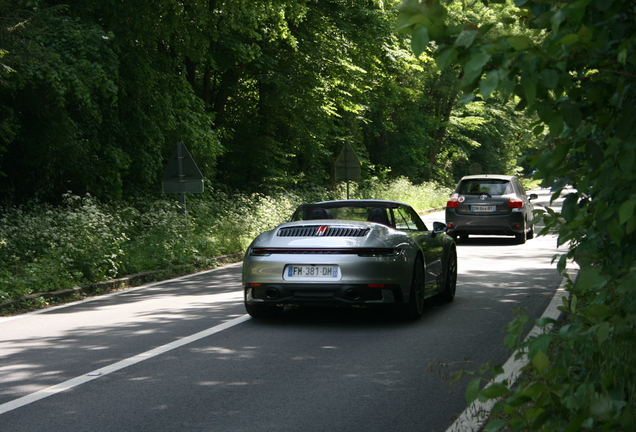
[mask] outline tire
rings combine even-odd
[[[524,244],[526,243],[527,235],[525,227],[525,222],[524,225],[523,229],[521,233],[515,234],[515,237],[518,244]]]
[[[534,226],[532,225],[530,225],[530,228],[527,233],[526,238],[528,240],[530,240],[534,238]]]
[[[260,319],[265,318],[273,318],[281,316],[283,312],[283,308],[278,306],[266,305],[261,304],[259,305],[254,305],[245,303],[245,308],[247,312],[251,317]]]
[[[453,249],[450,254],[447,263],[445,271],[444,287],[442,292],[440,293],[439,297],[442,301],[447,302],[452,302],[455,296],[456,291],[457,273],[457,254],[455,249]]]
[[[416,259],[413,271],[409,296],[409,301],[405,308],[405,318],[412,320],[416,320],[420,319],[424,311],[425,299],[425,279],[423,263],[421,258]]]

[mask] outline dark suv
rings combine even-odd
[[[522,244],[535,236],[532,223],[534,207],[530,200],[537,199],[537,194],[527,195],[524,188],[516,177],[504,175],[487,175],[465,176],[460,181],[446,206],[446,223],[448,227],[447,233],[456,238],[467,239],[469,234],[490,235],[514,235],[518,242]]]

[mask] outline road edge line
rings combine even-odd
[[[490,400],[483,402],[476,400],[469,406],[464,411],[445,432],[476,432],[481,430],[489,418],[490,412],[496,402]],[[521,369],[529,363],[527,356],[524,352],[517,358],[519,352],[514,352],[503,366],[503,373],[487,386],[507,380],[510,386],[520,377]],[[564,276],[551,301],[540,318],[550,318],[558,320],[561,314],[557,307],[562,305],[562,297],[567,295],[566,286],[569,281],[568,277]],[[527,336],[526,339],[543,333],[545,331],[541,327],[535,326]],[[567,275],[573,280],[575,280],[579,270],[577,267],[567,271]]]

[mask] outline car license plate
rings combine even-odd
[[[324,280],[337,281],[341,279],[340,268],[336,265],[289,265],[285,268],[283,280]]]
[[[472,205],[474,206],[471,206],[471,211],[476,212],[495,212],[496,210],[496,206]]]

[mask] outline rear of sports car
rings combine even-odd
[[[244,259],[243,274],[246,307],[249,313],[255,316],[267,315],[284,306],[293,305],[364,306],[374,306],[403,303],[408,298],[415,252],[403,233],[380,224],[363,221],[312,221],[288,222],[257,237],[247,251]]]

